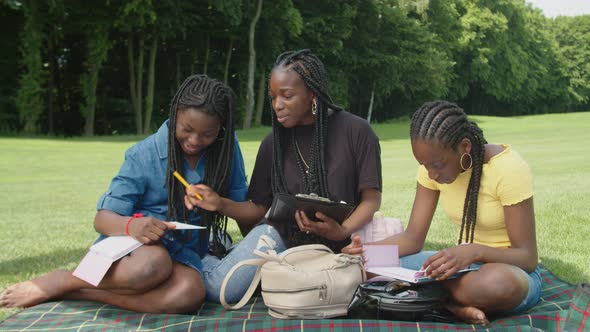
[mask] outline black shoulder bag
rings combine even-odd
[[[407,282],[395,280],[375,280],[361,283],[358,287],[348,309],[348,318],[387,320],[445,322],[450,323],[459,321],[445,308],[445,303],[448,297],[448,291],[438,283],[430,283],[412,284]]]

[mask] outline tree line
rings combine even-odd
[[[406,116],[424,101],[442,98],[458,102],[471,114],[509,115],[588,110],[590,94],[590,15],[549,19],[523,0],[137,0],[119,1],[33,0],[0,0],[0,76],[0,134],[50,135],[149,134],[167,117],[169,104],[175,90],[187,75],[203,73],[228,83],[236,93],[240,127],[247,128],[268,123],[270,109],[267,96],[269,71],[276,56],[286,50],[309,48],[321,57],[329,70],[332,95],[335,101],[359,116],[378,122]]]

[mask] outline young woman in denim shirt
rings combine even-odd
[[[223,83],[201,75],[195,75],[186,79],[172,100],[169,119],[165,121],[156,133],[128,149],[119,173],[113,178],[108,190],[98,201],[94,227],[101,234],[98,241],[110,236],[129,234],[144,245],[114,263],[96,288],[64,270],[57,270],[40,277],[11,286],[0,298],[0,307],[26,307],[57,298],[93,300],[140,312],[163,313],[183,313],[195,311],[207,297],[214,300],[218,297],[219,289],[207,289],[211,279],[223,279],[223,264],[231,267],[239,260],[249,258],[234,254],[221,260],[208,254],[210,233],[217,235],[224,232],[227,219],[220,214],[199,209],[189,210],[184,205],[185,187],[171,175],[176,170],[191,183],[202,183],[214,188],[223,196],[236,201],[245,201],[247,186],[243,160],[238,142],[234,132],[234,98],[232,90]],[[166,222],[174,220],[192,224],[207,226],[207,231],[173,230],[174,226]],[[230,288],[227,292],[237,298],[243,294],[240,287]]]

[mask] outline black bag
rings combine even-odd
[[[407,321],[420,321],[443,322],[451,323],[459,321],[446,309],[444,304],[448,297],[448,291],[438,283],[411,284],[403,281],[393,280],[370,280],[359,285],[348,308],[348,318]]]

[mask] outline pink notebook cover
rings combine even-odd
[[[112,264],[113,260],[107,257],[100,255],[93,251],[89,251],[74,271],[73,275],[83,280],[96,287],[100,282]]]
[[[395,267],[400,266],[399,257],[399,245],[364,245],[363,247],[366,260],[365,265],[366,270],[371,268],[380,267]]]

